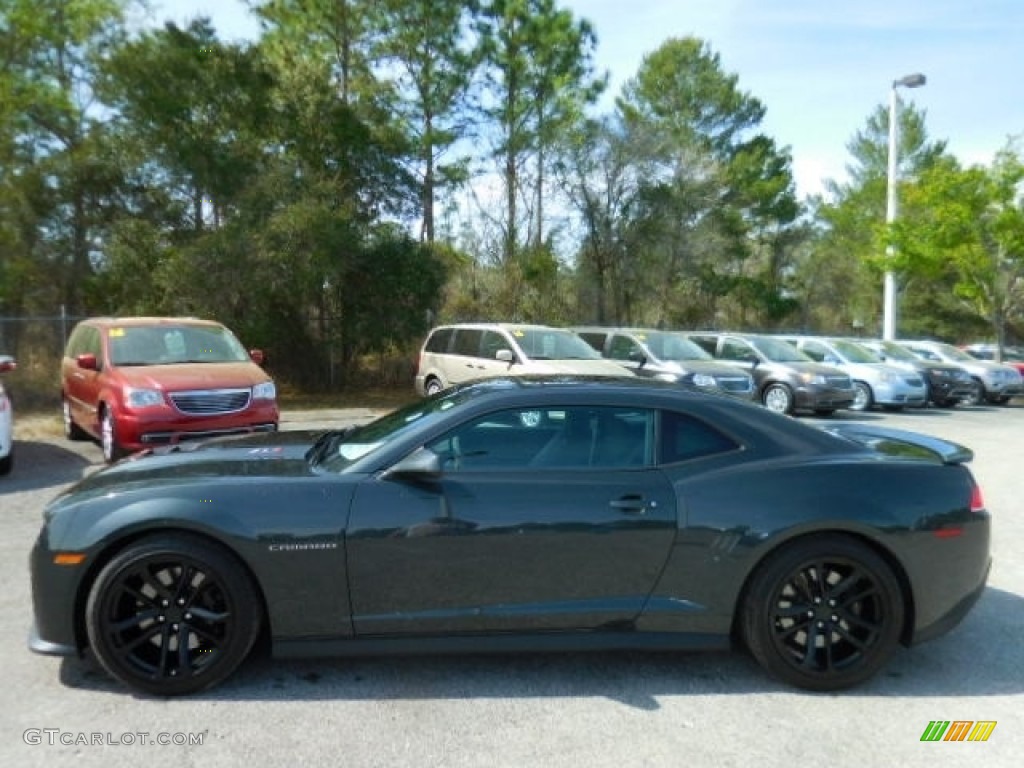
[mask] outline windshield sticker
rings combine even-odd
[[[108,335],[112,338],[119,338],[124,336],[125,332],[123,328],[111,328]]]
[[[524,331],[518,330],[513,330],[512,332],[515,337],[519,338],[523,338],[525,335]]]

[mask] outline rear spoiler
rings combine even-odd
[[[910,431],[860,424],[838,424],[822,427],[826,431],[837,436],[865,446],[888,456],[935,459],[945,464],[963,464],[971,461],[975,455],[969,448],[943,439]]]

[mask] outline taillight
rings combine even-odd
[[[976,513],[984,512],[985,508],[984,501],[982,492],[979,485],[975,484],[972,490],[970,502],[970,511]]]

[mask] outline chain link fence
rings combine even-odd
[[[4,384],[19,409],[41,410],[59,407],[59,377],[60,363],[67,338],[75,324],[82,318],[62,312],[54,315],[16,316],[0,316],[0,354],[9,355],[15,358],[18,368],[14,371],[5,375]]]

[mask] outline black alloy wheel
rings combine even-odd
[[[92,586],[86,606],[86,627],[92,651],[107,672],[132,688],[158,695],[179,695],[192,693],[211,687],[229,676],[247,656],[258,634],[261,614],[259,598],[249,576],[234,556],[212,543],[187,535],[166,535],[136,541],[107,563]]]
[[[742,611],[742,629],[747,646],[761,665],[771,674],[786,683],[809,690],[832,691],[856,685],[872,677],[889,661],[898,643],[904,619],[904,604],[899,584],[889,565],[866,545],[842,536],[821,536],[798,541],[770,557],[755,572]]]

